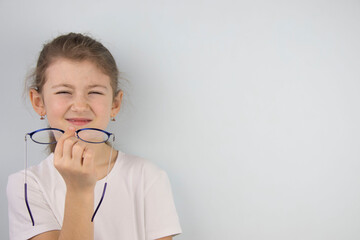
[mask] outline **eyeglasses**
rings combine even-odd
[[[26,206],[30,216],[33,227],[35,224],[34,219],[30,208],[28,200],[27,187],[27,167],[28,163],[27,158],[27,135],[36,143],[41,144],[55,144],[60,137],[64,134],[63,130],[55,128],[44,128],[36,130],[25,135],[25,165],[24,188],[25,200]],[[105,193],[107,185],[107,180],[110,169],[110,165],[112,157],[113,145],[115,139],[115,135],[106,131],[100,129],[94,128],[84,128],[76,131],[76,137],[84,142],[96,144],[104,143],[111,139],[111,149],[106,178],[101,198],[92,216],[91,221],[93,222],[95,216],[103,200]]]

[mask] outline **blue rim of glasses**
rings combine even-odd
[[[110,138],[112,136],[113,136],[113,140],[115,140],[115,135],[104,130],[96,128],[83,128],[75,131],[77,138],[78,138],[85,142],[90,143],[96,144],[103,143],[107,142]],[[99,142],[95,142],[87,141],[79,137],[78,133],[85,130],[93,130],[102,132],[106,134],[107,135],[107,139],[103,141]],[[64,130],[56,128],[42,128],[29,133],[28,134],[33,141],[39,144],[54,144],[58,142],[56,141],[49,143],[45,143],[39,142],[32,138],[32,137],[34,134],[42,131],[53,130],[59,131],[64,134],[65,132]]]

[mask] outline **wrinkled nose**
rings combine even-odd
[[[89,106],[86,98],[82,96],[76,96],[74,99],[73,104],[72,102],[71,110],[75,112],[83,112],[88,110],[89,108]]]

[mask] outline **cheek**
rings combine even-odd
[[[94,111],[97,115],[101,115],[100,114],[104,117],[110,116],[111,110],[111,105],[109,101],[108,101],[102,100],[104,101],[98,101],[93,104],[92,107]]]
[[[103,111],[101,112],[105,112],[109,111],[110,108],[111,110],[111,103],[112,103],[111,99],[107,96],[106,97],[102,96],[96,96],[96,95],[92,97],[89,97],[88,102],[89,106],[95,111],[96,108],[96,112]]]
[[[68,109],[68,105],[67,101],[59,99],[56,100],[56,101],[53,99],[47,99],[49,100],[45,102],[45,106],[48,118],[49,119],[53,119],[51,118],[56,117],[64,114],[64,112]]]

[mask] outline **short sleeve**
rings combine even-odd
[[[9,232],[10,240],[14,239],[28,239],[41,233],[52,230],[60,230],[61,226],[57,221],[36,180],[28,174],[27,180],[28,196],[28,200],[32,214],[34,218],[35,226],[33,226],[25,203],[24,190],[24,172],[19,172],[8,177],[7,192],[9,221]]]
[[[145,193],[145,218],[146,236],[146,240],[152,240],[172,235],[176,235],[181,233],[181,229],[172,194],[170,183],[167,175],[164,171],[160,171],[160,173],[158,176],[148,188]]]

